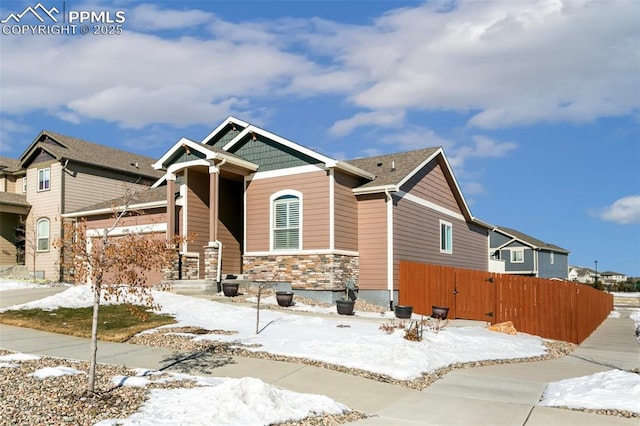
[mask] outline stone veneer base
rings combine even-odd
[[[359,257],[337,254],[321,254],[279,255],[275,254],[264,256],[243,256],[243,275],[248,279],[256,281],[290,282],[292,290],[342,290],[347,279],[352,278],[357,282],[359,271]]]

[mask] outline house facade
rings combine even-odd
[[[37,277],[53,281],[61,280],[59,252],[54,246],[54,241],[63,235],[62,215],[93,203],[111,199],[122,194],[126,188],[148,188],[162,174],[150,167],[154,159],[48,131],[42,131],[32,142],[13,165],[15,181],[11,182],[5,178],[6,193],[0,194],[0,213],[2,221],[2,245],[13,247],[14,254],[2,257],[3,264],[10,266],[21,262],[25,264],[29,272]],[[22,260],[16,253],[24,249]]]
[[[504,273],[531,276],[541,278],[548,278],[569,279],[569,268],[568,259],[569,251],[553,244],[549,244],[516,230],[501,226],[491,230],[489,241],[489,249],[490,257],[495,261],[501,261],[504,265]]]
[[[360,297],[384,305],[397,299],[399,260],[410,260],[483,270],[488,270],[488,235],[490,227],[472,216],[442,149],[434,148],[347,161],[339,161],[236,118],[230,116],[199,143],[185,138],[176,142],[153,166],[164,174],[154,185],[146,202],[155,202],[153,208],[166,214],[166,231],[156,230],[168,236],[196,234],[195,240],[184,243],[180,250],[180,260],[168,278],[221,280],[228,275],[240,275],[254,281],[273,280],[289,282],[295,291],[333,299],[342,293],[346,279],[354,278],[360,288]],[[73,213],[73,217],[86,217],[89,222],[103,220],[105,206],[98,205]],[[135,218],[138,227],[152,216],[144,215]]]
[[[26,170],[22,169],[18,160],[0,156],[0,270],[10,270],[15,265],[24,264],[24,236],[20,226],[22,221],[28,214],[30,206],[26,198]]]

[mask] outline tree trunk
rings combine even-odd
[[[94,288],[94,298],[92,322],[91,342],[90,361],[87,390],[93,394],[95,391],[95,376],[97,360],[97,345],[98,323],[98,318],[100,302],[100,287],[97,283]]]

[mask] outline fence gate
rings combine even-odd
[[[495,279],[491,273],[473,270],[455,269],[455,286],[454,290],[455,298],[455,318],[474,320],[479,320],[492,322],[495,315]]]

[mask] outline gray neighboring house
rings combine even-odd
[[[549,278],[568,279],[569,267],[568,258],[570,251],[553,244],[549,244],[514,229],[498,226],[490,232],[489,242],[490,246],[490,259],[504,262],[504,273],[531,276],[541,278]]]

